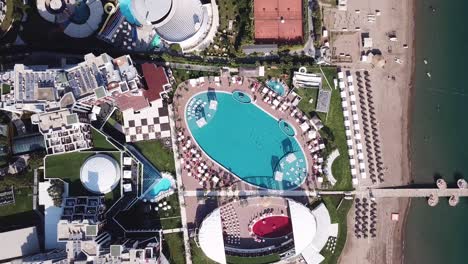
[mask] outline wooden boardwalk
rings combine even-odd
[[[410,198],[413,197],[429,197],[431,194],[440,197],[449,197],[453,195],[460,197],[468,197],[468,189],[452,188],[443,189],[433,188],[406,188],[392,188],[374,189],[362,191],[356,191],[355,194],[360,195],[358,194],[368,195],[372,192],[372,196],[377,198],[381,198],[402,197]]]

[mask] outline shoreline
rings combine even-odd
[[[411,69],[409,81],[409,95],[407,101],[408,106],[406,110],[407,111],[406,116],[407,116],[406,125],[406,153],[407,161],[408,179],[409,183],[414,182],[414,177],[412,167],[412,153],[411,144],[412,132],[411,128],[412,120],[412,115],[414,108],[415,91],[416,73],[416,41],[417,5],[416,0],[408,0],[412,2],[410,5],[412,9],[410,13],[412,18],[412,23],[410,28],[408,29],[411,34],[412,32],[411,49]],[[409,213],[411,207],[412,199],[408,198],[405,207],[405,211],[403,215],[402,222],[402,227],[400,237],[401,249],[400,256],[401,262],[399,263],[405,264],[405,248],[407,236],[406,229]]]
[[[326,26],[332,29],[352,28],[359,27],[361,31],[366,32],[370,35],[376,48],[380,49],[386,61],[385,66],[381,68],[362,63],[357,59],[351,63],[338,65],[348,69],[352,72],[364,69],[370,71],[370,85],[374,94],[379,137],[381,141],[382,156],[384,165],[384,181],[374,183],[367,179],[360,179],[360,184],[356,188],[361,190],[371,187],[385,187],[406,185],[412,183],[411,139],[413,103],[415,94],[416,45],[416,0],[408,0],[402,3],[398,0],[390,0],[382,2],[369,2],[362,0],[348,0],[348,11],[329,11]],[[406,235],[405,230],[411,204],[410,198],[378,198],[377,203],[377,239],[367,239],[357,238],[354,233],[355,219],[356,212],[354,206],[349,212],[347,218],[347,241],[339,259],[339,263],[356,263],[363,264],[386,263],[404,263],[404,252]],[[337,52],[349,53],[356,58],[360,58],[361,45],[349,45],[361,38],[357,33],[357,39],[349,35],[339,35],[333,45]],[[353,10],[380,10],[379,23],[369,23],[366,18],[366,14],[357,13]],[[382,32],[394,31],[398,38],[398,42],[390,42]],[[399,221],[395,222],[391,220],[392,213],[399,213]],[[395,62],[397,58],[403,60],[403,64]],[[407,44],[409,48],[404,48],[403,44]]]

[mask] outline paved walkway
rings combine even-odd
[[[192,263],[189,239],[187,227],[187,217],[185,200],[183,195],[182,184],[183,186],[182,177],[182,173],[181,168],[179,162],[175,162],[178,193],[178,195],[180,206],[180,211],[182,226],[181,231],[182,229],[184,240],[184,246],[185,250],[186,264],[192,264]],[[176,131],[174,121],[174,113],[172,105],[168,107],[169,113],[169,119],[171,131],[172,143],[172,147],[174,156],[174,160],[179,160],[177,159],[178,153],[178,148],[176,143]]]
[[[162,230],[163,232],[163,234],[167,234],[174,233],[182,232],[185,230],[182,228],[177,228],[173,229],[168,229]]]

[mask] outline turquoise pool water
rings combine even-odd
[[[278,94],[278,95],[283,96],[284,96],[285,92],[285,90],[284,86],[281,82],[273,80],[268,80],[266,83],[268,88],[272,90]]]
[[[150,191],[149,190],[148,196],[151,196],[152,198],[156,197],[162,192],[169,190],[171,187],[171,182],[170,180],[166,178],[162,178],[159,182],[154,185]]]
[[[186,110],[186,118],[188,126],[195,140],[207,155],[246,182],[264,188],[278,190],[297,188],[303,181],[307,172],[306,159],[296,139],[285,134],[280,127],[279,122],[254,104],[240,102],[233,98],[231,93],[208,91],[194,96],[188,103]],[[218,101],[216,109],[210,108],[210,100]],[[294,153],[295,160],[284,160],[290,153]],[[281,171],[282,176],[280,180],[275,177],[277,169]],[[200,126],[199,119],[203,119],[207,122]]]
[[[134,16],[132,12],[132,5],[131,1],[133,0],[120,0],[119,3],[119,7],[121,12],[125,17],[130,24],[137,25],[139,26],[140,24]]]

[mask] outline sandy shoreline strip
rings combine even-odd
[[[352,63],[338,63],[341,68],[352,73],[368,71],[370,76],[370,85],[373,92],[384,166],[384,183],[372,184],[368,179],[362,180],[357,188],[362,190],[368,187],[378,187],[399,186],[409,184],[411,180],[410,142],[411,130],[410,124],[411,118],[415,62],[415,0],[388,0],[384,1],[348,0],[348,6],[347,11],[325,10],[325,26],[331,31],[343,32],[336,35],[333,41],[332,46],[337,54],[350,54],[353,59]],[[404,240],[405,236],[404,231],[410,204],[410,199],[404,198],[378,198],[377,203],[377,238],[355,238],[354,227],[356,222],[354,205],[349,212],[347,222],[348,226],[347,241],[339,261],[344,264],[355,263],[361,264],[388,263],[403,263]],[[386,61],[384,68],[374,67],[367,63],[363,63],[359,61],[361,49],[361,33],[369,33],[373,43],[373,48],[379,49]],[[376,14],[378,10],[380,14],[373,23],[368,21],[368,15]],[[395,42],[389,41],[388,32],[393,32],[399,40]],[[399,222],[391,221],[391,213],[399,213]],[[360,29],[354,34],[350,32],[356,28]],[[403,48],[404,44],[408,44],[408,48]],[[396,63],[397,58],[403,63]]]

